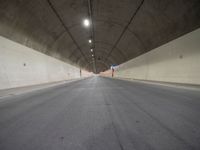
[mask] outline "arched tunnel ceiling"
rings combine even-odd
[[[172,40],[180,36],[200,27],[200,0],[112,0],[28,0],[0,0],[0,34],[5,37],[46,54],[57,58],[63,61],[77,65],[90,71],[94,71],[98,72],[106,70],[113,64],[117,65],[136,57]],[[82,22],[84,18],[91,18],[93,23],[90,28],[83,27]],[[91,55],[90,48],[94,48],[94,60]],[[93,44],[88,43],[88,38],[92,38]]]

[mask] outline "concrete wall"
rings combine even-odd
[[[200,28],[194,31],[181,37],[151,51],[138,57],[120,65],[118,67],[115,71],[115,77],[136,79],[147,80],[161,81],[168,82],[185,83],[194,84],[200,84]],[[109,70],[103,73],[103,74],[107,76],[111,76],[111,72]]]
[[[80,69],[76,67],[63,62],[34,50],[9,40],[1,36],[0,37],[0,89],[12,88],[14,87],[30,85],[59,81],[71,79],[76,78],[80,78]],[[86,71],[82,71],[82,75],[83,77],[88,76],[91,74]]]

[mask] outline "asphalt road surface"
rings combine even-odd
[[[200,91],[195,91],[142,83],[137,83],[106,78],[98,77],[93,77],[87,79],[65,84],[60,86],[11,97],[7,97],[0,101],[0,150],[194,150],[200,150]]]

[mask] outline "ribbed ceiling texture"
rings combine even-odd
[[[29,47],[46,54],[66,62],[73,64],[89,71],[98,73],[105,70],[109,69],[111,65],[117,65],[143,54],[176,38],[200,27],[200,0],[0,0],[0,34],[5,37]],[[84,27],[83,22],[86,18],[90,20],[91,25],[88,27]],[[93,43],[87,43],[90,38]],[[93,49],[93,54],[90,50]]]

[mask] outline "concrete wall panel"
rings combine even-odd
[[[120,65],[115,71],[115,77],[125,78],[129,78],[147,80],[161,81],[168,82],[184,83],[195,84],[200,84],[200,29],[187,34],[162,46],[155,49],[149,52],[127,62]]]
[[[80,69],[76,67],[51,57],[29,48],[0,36],[0,89],[11,88],[21,86],[31,85],[59,81],[77,78],[80,78]],[[84,76],[88,76],[91,74],[85,71],[83,71],[82,75]]]

